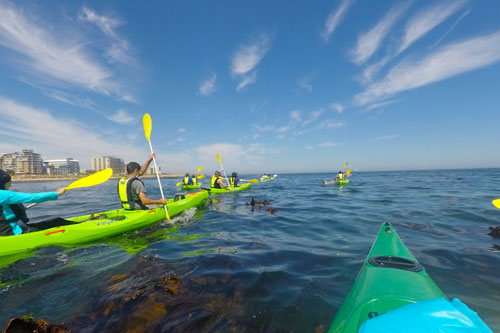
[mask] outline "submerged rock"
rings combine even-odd
[[[63,325],[54,325],[41,318],[34,320],[34,316],[35,315],[32,314],[10,319],[6,326],[4,333],[22,333],[26,332],[49,333],[62,333],[71,332],[68,328]]]

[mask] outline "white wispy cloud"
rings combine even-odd
[[[19,103],[11,99],[0,96],[0,130],[2,134],[2,141],[7,143],[14,142],[18,145],[16,151],[23,147],[31,147],[44,156],[73,156],[89,166],[91,157],[98,155],[118,154],[121,158],[128,160],[143,160],[146,154],[144,149],[139,149],[132,144],[125,141],[123,137],[112,135],[108,138],[102,133],[98,132],[91,126],[70,119],[53,116],[49,111]]]
[[[199,91],[201,95],[206,96],[207,96],[213,93],[217,90],[216,84],[216,80],[217,74],[213,73],[211,77],[200,84]]]
[[[399,134],[390,134],[392,135],[387,135],[374,138],[368,140],[368,142],[373,142],[388,141],[396,139],[399,137]]]
[[[241,82],[238,85],[237,90],[239,91],[248,85],[256,82],[256,74],[255,69],[269,50],[270,46],[270,37],[264,33],[253,36],[248,42],[239,46],[239,47],[232,57],[231,62],[231,75],[241,78]]]
[[[248,85],[255,83],[257,78],[257,75],[255,71],[252,72],[241,76],[241,80],[237,86],[236,90],[239,92]]]
[[[339,128],[345,126],[345,122],[335,119],[326,119],[319,124],[318,128],[327,129],[334,129]]]
[[[296,86],[301,89],[296,91],[299,93],[300,91],[304,91],[308,93],[312,92],[313,90],[313,86],[311,82],[314,78],[315,74],[309,74],[298,78],[295,82]]]
[[[330,148],[339,145],[333,142],[324,142],[319,144],[318,143],[318,147],[326,148]]]
[[[305,149],[310,150],[314,149],[313,148],[313,146],[312,145],[309,145],[305,146]]]
[[[343,105],[339,103],[333,103],[331,104],[330,104],[329,108],[333,111],[340,114],[343,113],[344,109],[345,109],[344,105]]]
[[[184,128],[180,128],[176,131],[179,133],[183,133],[186,132],[186,129]]]
[[[304,127],[316,121],[324,112],[324,110],[322,109],[316,109],[318,110],[314,110],[309,113],[309,117],[306,119],[302,121],[301,125]]]
[[[354,2],[354,0],[341,0],[339,7],[332,11],[329,15],[325,23],[324,29],[321,33],[322,38],[326,41],[328,41],[334,32],[342,21],[346,13],[351,6]]]
[[[34,22],[40,22],[27,17],[24,13],[12,6],[5,3],[0,3],[0,44],[23,57],[17,57],[14,63],[18,65],[19,69],[27,72],[32,75],[38,75],[38,79],[47,83],[58,84],[68,84],[73,85],[107,95],[113,95],[121,98],[125,96],[119,84],[113,80],[113,75],[109,69],[95,61],[88,55],[84,48],[85,43],[75,40],[75,36],[71,35],[66,31],[62,32],[53,30],[49,31],[45,29],[46,24],[42,22],[38,25]]]
[[[488,66],[497,62],[500,60],[500,30],[493,33],[450,44],[442,47],[436,51],[416,61],[404,60],[391,69],[387,75],[382,79],[369,85],[366,90],[354,96],[354,103],[357,105],[364,105],[376,102],[387,98],[401,92],[419,87],[446,79],[465,72]]]
[[[381,44],[392,27],[407,10],[411,2],[408,1],[404,2],[398,3],[391,8],[377,25],[364,34],[359,37],[356,47],[352,51],[352,61],[359,65],[365,62],[378,50]]]
[[[457,0],[455,1],[443,1],[418,12],[408,20],[405,28],[404,35],[397,53],[400,53],[437,26],[446,20],[452,15],[464,7],[468,0]]]
[[[137,117],[135,117],[129,114],[126,110],[120,109],[115,113],[111,115],[107,116],[108,119],[114,122],[121,124],[132,124],[138,122]]]
[[[366,112],[381,108],[388,105],[392,104],[399,101],[400,100],[394,99],[396,100],[388,100],[386,101],[369,104],[366,108],[363,109],[363,112]]]
[[[434,44],[429,47],[429,48],[433,48],[440,44],[442,40],[450,34],[463,18],[470,14],[471,10],[470,9],[468,10],[463,12],[448,29]]]
[[[83,7],[79,16],[80,20],[94,24],[108,37],[112,40],[112,42],[105,54],[111,62],[116,62],[134,66],[136,63],[136,59],[128,54],[130,49],[128,41],[119,36],[116,29],[124,23],[120,19],[113,17],[100,15],[89,8]]]

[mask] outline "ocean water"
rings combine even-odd
[[[383,222],[391,222],[405,243],[441,289],[451,298],[458,297],[481,316],[493,331],[500,331],[500,240],[488,236],[488,227],[500,225],[500,211],[491,205],[491,200],[500,197],[500,169],[473,170],[456,170],[353,173],[350,184],[342,186],[323,186],[323,180],[332,178],[333,174],[282,174],[274,181],[255,184],[247,191],[216,196],[203,208],[190,210],[170,223],[163,221],[147,228],[84,246],[71,248],[45,247],[0,269],[0,327],[4,327],[10,318],[32,313],[55,324],[63,324],[75,331],[89,332],[94,331],[219,331],[306,332],[327,330],[356,276]],[[96,187],[72,190],[55,202],[43,203],[28,211],[33,222],[56,216],[68,217],[112,209],[119,206],[115,180]],[[14,183],[12,190],[32,192],[50,190],[68,183],[56,182]],[[252,197],[259,201],[267,199],[276,210],[272,213],[245,205]],[[163,187],[168,196],[176,193],[175,184],[179,179],[163,179]],[[154,179],[146,179],[149,197],[159,197],[159,189]],[[243,178],[257,178],[255,174]]]

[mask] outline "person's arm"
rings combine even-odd
[[[229,186],[225,185],[222,179],[218,179],[218,182],[221,187],[221,188],[225,188]]]
[[[0,205],[4,205],[26,203],[39,203],[51,200],[57,200],[59,195],[61,195],[65,191],[63,187],[55,192],[49,192],[29,193],[17,192],[5,190],[0,191],[1,192],[0,199]]]
[[[150,164],[153,160],[154,156],[155,158],[155,153],[151,153],[147,161],[144,163],[139,172],[139,176],[142,176],[147,170]]]
[[[152,199],[148,198],[144,192],[139,194],[139,197],[142,203],[142,204],[147,205],[154,204],[158,204],[165,205],[167,201],[168,200],[164,198],[156,200],[157,199]]]

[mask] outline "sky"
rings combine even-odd
[[[118,1],[0,1],[0,154],[32,148],[46,159],[77,158],[82,168],[90,168],[92,156],[111,155],[140,163],[148,159],[149,149],[142,123],[143,113],[149,113],[152,119],[151,142],[163,172],[194,172],[201,164],[209,174],[218,167],[216,154],[220,153],[226,170],[246,173],[335,172],[342,169],[345,162],[357,170],[385,170],[500,167],[500,2],[495,0],[381,1],[359,0],[299,1]]]

